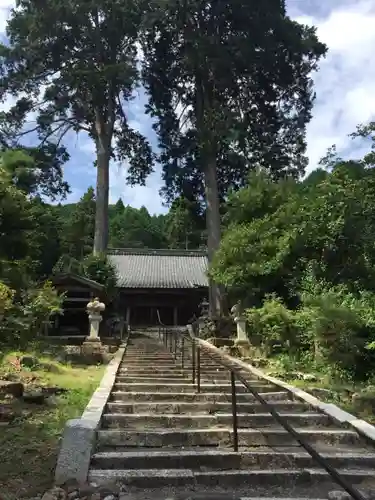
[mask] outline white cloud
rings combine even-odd
[[[319,72],[314,75],[315,88],[317,97],[313,112],[313,118],[308,127],[307,139],[308,143],[309,170],[316,168],[318,161],[332,144],[336,144],[338,149],[350,153],[351,146],[348,134],[354,131],[358,124],[375,118],[375,96],[373,89],[375,78],[375,61],[373,57],[373,48],[375,44],[375,5],[373,1],[362,0],[357,3],[340,2],[325,18],[300,15],[296,16],[297,21],[307,24],[314,24],[317,28],[317,33],[320,40],[327,44],[329,50],[326,59],[321,62]],[[353,150],[358,147],[353,143]]]

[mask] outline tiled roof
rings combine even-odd
[[[208,287],[208,279],[206,275],[208,264],[206,251],[164,250],[133,249],[108,249],[108,258],[116,266],[118,277],[118,286],[125,288],[183,288]]]

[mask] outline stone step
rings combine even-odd
[[[145,363],[122,363],[120,367],[121,371],[123,369],[133,369],[140,370],[144,369],[148,370],[152,370],[152,368],[157,366],[160,370],[161,368],[169,370],[172,369],[179,368],[181,367],[171,363],[158,362],[156,363],[149,362]]]
[[[154,373],[166,373],[166,374],[178,372],[187,372],[191,373],[193,371],[191,365],[185,364],[183,368],[181,363],[177,363],[172,367],[168,368],[151,365],[149,364],[146,366],[138,367],[140,366],[130,366],[123,363],[119,366],[119,371],[132,369],[134,371]],[[201,372],[207,373],[224,374],[230,377],[230,373],[228,370],[209,367],[201,367]],[[251,374],[243,372],[244,375],[248,376]]]
[[[185,381],[190,384],[192,380],[192,372],[186,372],[183,374],[178,373],[174,374],[168,375],[157,373],[151,373],[145,372],[141,374],[136,372],[135,374],[131,371],[122,371],[117,373],[117,378],[133,379],[134,382],[138,381],[142,383],[146,382],[149,380],[160,380],[164,383],[168,381],[167,383],[172,382],[181,382]],[[225,376],[214,374],[201,373],[200,378],[201,382],[212,383],[220,383],[229,384],[229,379]],[[250,381],[258,382],[257,378]]]
[[[187,374],[185,376],[161,377],[157,374],[151,375],[153,374],[139,376],[131,373],[123,374],[125,373],[118,373],[116,379],[116,383],[133,384],[137,384],[137,383],[157,385],[174,384],[179,384],[192,385],[192,377]],[[205,374],[201,374],[200,379],[202,384],[224,385],[229,388],[229,382],[225,379],[216,377],[215,375],[211,376]],[[257,380],[248,380],[256,389],[260,385],[263,387],[274,387],[266,383],[262,384]],[[243,387],[242,382],[236,382],[236,387]]]
[[[224,450],[187,451],[161,450],[143,452],[145,451],[123,451],[98,452],[94,454],[91,463],[91,468],[102,469],[188,469],[197,470],[205,468],[221,470],[240,469],[289,468],[310,468],[316,466],[314,459],[306,452],[302,451],[297,452],[281,451],[253,451],[237,453]],[[375,453],[358,453],[352,452],[338,453],[333,451],[329,453],[321,452],[322,457],[327,460],[330,465],[336,468],[360,467],[369,468],[375,468]]]
[[[233,421],[232,414],[208,415],[203,414],[187,415],[165,414],[167,415],[141,414],[105,413],[102,418],[102,428],[143,429],[161,428],[168,429],[181,429],[215,427],[221,426],[230,427]],[[309,426],[326,427],[332,424],[328,416],[320,413],[311,413],[293,414],[287,413],[282,416],[292,425],[300,427],[305,426]],[[249,415],[238,413],[237,418],[239,428],[255,428],[272,426],[274,428],[281,428],[270,413],[261,413]]]
[[[138,376],[146,376],[150,377],[154,376],[163,377],[176,377],[180,376],[191,377],[192,375],[192,370],[188,369],[183,370],[179,368],[170,370],[154,370],[151,368],[141,370],[137,369],[127,368],[120,368],[117,375],[126,376],[130,375],[135,377]],[[228,381],[230,380],[230,375],[228,372],[212,371],[201,371],[201,376],[211,377]],[[260,379],[252,378],[254,380],[258,380]],[[251,377],[245,377],[248,379]]]
[[[143,367],[150,368],[154,365],[157,365],[158,367],[169,368],[173,368],[177,366],[177,364],[172,360],[157,360],[159,361],[151,360],[153,361],[137,360],[131,361],[124,359],[125,360],[121,363],[121,367]]]
[[[110,395],[110,401],[123,401],[130,402],[134,401],[141,402],[149,401],[156,402],[169,402],[173,401],[178,402],[205,402],[209,403],[216,402],[231,402],[231,394],[216,393],[218,392],[208,393],[209,392],[201,393],[193,392],[189,393],[171,392],[166,391],[162,392],[142,391],[124,391],[114,390]],[[266,401],[282,401],[291,400],[290,394],[286,391],[273,391],[275,392],[259,393]],[[247,393],[237,393],[237,399],[238,403],[256,401],[255,397],[251,394]]]
[[[187,393],[192,392],[192,383],[176,383],[160,384],[156,383],[152,384],[148,383],[120,383],[116,381],[113,388],[117,391],[134,392],[150,391],[159,392],[170,392]],[[202,393],[211,392],[215,392],[231,394],[231,384],[212,384],[202,383],[200,389]],[[256,382],[251,384],[258,392],[272,392],[275,390],[275,386]],[[240,383],[236,383],[236,389],[237,393],[249,393],[248,389]]]
[[[232,428],[221,428],[193,429],[175,430],[171,429],[135,430],[98,430],[98,448],[105,446],[118,447],[130,446],[153,448],[195,446],[218,446],[231,447],[233,443]],[[286,430],[265,427],[256,429],[238,429],[239,445],[247,447],[252,446],[291,446],[297,444]],[[360,442],[357,433],[344,429],[330,429],[302,428],[294,427],[297,432],[310,443],[316,443],[336,445],[340,444],[351,445],[356,445]]]
[[[183,377],[160,377],[156,374],[147,376],[139,376],[118,374],[116,378],[116,383],[123,383],[130,384],[128,383],[135,384],[133,383],[152,384],[153,381],[155,384],[159,384],[180,383],[191,384],[191,378]]]
[[[220,402],[212,403],[206,402],[184,403],[176,403],[170,402],[151,402],[141,403],[111,402],[107,403],[107,412],[111,413],[143,414],[147,413],[158,414],[186,414],[205,413],[209,414],[226,413],[232,412],[231,402]],[[289,401],[276,401],[273,406],[278,411],[282,413],[309,411],[311,407],[304,403]],[[237,403],[237,409],[238,413],[246,413],[248,414],[261,413],[265,410],[262,404],[254,403]]]
[[[337,488],[328,473],[319,468],[303,469],[289,469],[247,470],[201,471],[194,471],[187,469],[177,469],[105,469],[91,469],[89,473],[89,481],[98,484],[104,484],[110,482],[138,488],[157,488],[169,486],[204,486],[209,487],[219,485],[223,487],[236,487],[248,484],[252,488],[264,486],[271,487],[312,486],[327,484],[332,485],[332,490]],[[353,485],[360,485],[364,482],[374,484],[375,470],[371,469],[356,470],[346,469],[339,469],[338,472]]]
[[[138,357],[130,358],[127,356],[125,356],[122,361],[121,365],[135,365],[146,366],[152,364],[156,364],[159,362],[164,365],[162,366],[170,364],[172,366],[176,366],[181,364],[181,356],[165,358],[160,359],[158,358],[154,358],[146,359],[142,357]],[[201,361],[200,365],[204,368],[220,369],[229,370],[220,363],[216,362],[207,362]],[[183,363],[188,366],[192,366],[192,362],[185,358]]]
[[[127,353],[124,358],[124,362],[127,361],[131,361],[135,362],[142,361],[147,361],[151,362],[156,361],[165,361],[174,362],[175,359],[173,355],[169,353],[170,354],[161,355],[163,354],[157,355],[131,355],[131,356]]]

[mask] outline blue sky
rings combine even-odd
[[[341,155],[345,157],[356,157],[362,154],[364,146],[362,142],[351,142],[347,136],[355,129],[357,124],[375,119],[375,59],[373,55],[375,44],[375,0],[288,0],[289,16],[304,23],[317,26],[319,38],[329,46],[329,52],[325,60],[321,62],[319,72],[314,75],[315,88],[317,96],[313,112],[313,118],[308,127],[307,139],[308,143],[309,170],[316,168],[319,160],[331,145],[336,144]],[[72,134],[68,136],[65,144],[72,158],[65,168],[65,177],[73,190],[67,201],[75,201],[80,198],[89,185],[95,185],[94,146],[89,138],[83,133],[78,135]],[[158,193],[161,186],[160,171],[156,170],[149,178],[145,187],[138,186],[133,188],[126,185],[126,165],[120,166],[112,165],[110,177],[110,197],[111,203],[121,197],[125,203],[135,207],[146,206],[151,213],[159,213],[165,211]],[[144,104],[147,100],[141,89],[127,110],[132,126],[148,137],[152,145],[156,147],[156,139],[149,119],[144,113]],[[0,0],[0,38],[4,37],[5,25],[9,10],[12,6],[12,0]],[[3,109],[9,107],[10,101],[0,105]]]

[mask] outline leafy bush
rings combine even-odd
[[[23,306],[24,313],[28,319],[28,328],[31,334],[37,335],[41,333],[43,323],[49,321],[50,317],[58,314],[62,314],[62,307],[64,299],[64,295],[58,293],[50,281],[46,281],[41,288],[27,290],[24,294],[23,300],[24,308]]]
[[[64,273],[69,273],[81,275],[103,285],[108,295],[111,297],[115,296],[117,285],[117,276],[115,267],[110,263],[105,255],[88,255],[81,261],[79,261],[73,257],[65,254],[60,257],[53,270],[55,274]]]
[[[351,287],[344,285],[333,286],[323,279],[317,280],[310,268],[303,281],[301,299],[304,309],[311,320],[310,328],[313,341],[316,361],[333,366],[357,378],[362,378],[368,375],[375,366],[375,355],[366,350],[366,346],[371,345],[371,340],[375,339],[375,297],[374,293],[366,291],[353,292]]]
[[[95,281],[101,284],[105,287],[107,293],[110,297],[115,295],[117,287],[117,275],[115,267],[111,264],[105,255],[90,255],[83,259],[82,264],[82,268],[83,272],[86,277]]]
[[[250,337],[260,335],[260,344],[265,356],[272,356],[276,351],[301,358],[310,354],[310,359],[317,365],[334,373],[357,379],[363,379],[370,376],[375,369],[375,295],[369,292],[353,293],[344,285],[333,286],[322,280],[319,280],[308,274],[303,282],[300,298],[300,307],[295,310],[288,309],[281,300],[273,295],[266,297],[261,308],[246,309],[246,316],[250,330]]]
[[[81,274],[81,263],[77,259],[66,254],[63,254],[58,260],[53,268],[53,274]]]
[[[280,351],[295,351],[301,343],[301,333],[296,322],[295,313],[287,308],[278,297],[271,295],[266,297],[261,308],[253,308],[245,310],[245,314],[250,330],[250,336],[258,334],[261,338],[261,345],[266,355],[272,354],[278,345]]]
[[[13,306],[13,300],[15,293],[15,291],[11,289],[6,285],[4,283],[0,282],[0,320],[2,319],[2,315]]]
[[[42,333],[43,324],[49,321],[51,317],[57,314],[62,314],[63,295],[59,295],[52,285],[48,280],[40,287],[31,288],[22,293],[21,300],[12,302],[8,302],[7,312],[3,320],[0,324],[0,342],[10,344],[21,346]],[[5,290],[1,286],[0,290]]]

